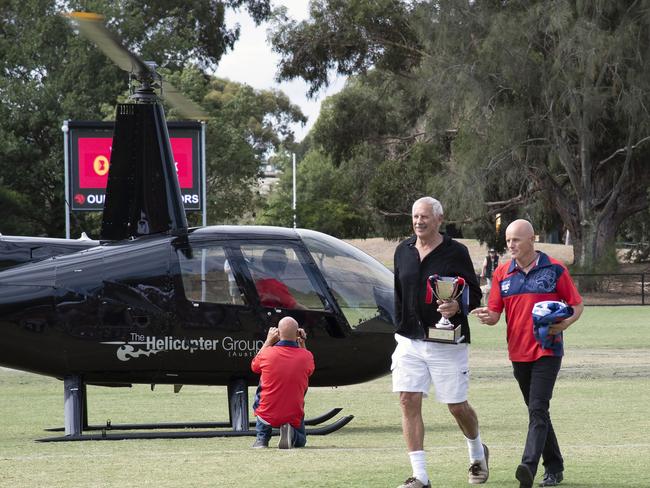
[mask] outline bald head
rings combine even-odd
[[[510,230],[510,232],[519,236],[523,238],[530,238],[534,237],[534,229],[531,223],[524,219],[517,219],[508,225],[506,229],[506,236]]]
[[[298,335],[298,331],[299,325],[296,320],[291,317],[283,317],[278,323],[278,331],[280,336],[280,340],[285,340],[296,341]]]
[[[517,262],[520,267],[526,267],[535,259],[536,255],[534,247],[534,229],[532,225],[529,221],[522,219],[518,219],[509,224],[506,230],[506,245],[512,256]]]

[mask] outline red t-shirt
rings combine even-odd
[[[532,312],[535,303],[542,301],[562,301],[572,306],[582,303],[582,299],[575,286],[565,265],[539,251],[537,263],[526,275],[517,265],[514,259],[499,266],[495,271],[488,301],[489,310],[501,313],[505,309],[507,328],[507,337],[509,357],[512,362],[532,362],[543,356],[551,356],[555,353],[550,349],[543,349],[534,338]]]
[[[308,379],[313,372],[315,367],[313,355],[309,350],[295,346],[280,345],[276,344],[263,350],[254,357],[251,364],[252,371],[261,374],[259,396],[259,403],[255,410],[255,414],[274,427],[279,427],[287,422],[298,429],[304,417],[304,398],[308,385]],[[296,343],[285,341],[291,344]]]
[[[258,295],[259,295],[261,304],[267,307],[272,307],[287,308],[291,309],[296,308],[297,302],[290,292],[285,284],[278,280],[273,278],[266,278],[258,280],[255,282]]]

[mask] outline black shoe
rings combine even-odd
[[[252,444],[252,448],[257,449],[258,449],[268,448],[268,440],[266,440],[256,439],[253,445]]]
[[[562,471],[555,473],[545,472],[543,479],[540,483],[539,487],[555,486],[559,485],[559,484],[563,479],[563,472]]]
[[[431,482],[429,481],[426,485],[424,484],[418,479],[414,477],[408,477],[403,484],[396,488],[431,488]]]
[[[529,468],[525,464],[521,464],[517,467],[515,475],[516,479],[520,482],[520,488],[532,488],[534,479],[533,475]]]

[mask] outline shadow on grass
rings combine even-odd
[[[401,418],[397,417],[395,425],[354,426],[352,423],[345,427],[342,431],[351,434],[359,435],[366,434],[393,434],[402,435]],[[452,433],[459,432],[459,428],[450,415],[449,418],[449,425],[438,423],[428,423],[425,419],[425,434],[431,434],[444,432],[448,432]]]
[[[340,432],[356,435],[371,434],[397,434],[401,435],[401,426],[399,423],[394,426],[388,425],[364,426],[355,426],[351,423]]]

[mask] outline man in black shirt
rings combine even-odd
[[[438,401],[446,404],[466,438],[470,461],[468,480],[470,484],[486,483],[488,476],[488,448],[481,442],[477,415],[467,400],[469,377],[468,361],[470,336],[467,314],[480,304],[481,293],[471,259],[466,247],[439,232],[443,219],[443,211],[440,202],[430,197],[424,197],[415,202],[412,209],[413,236],[400,243],[395,251],[394,262],[396,319],[398,328],[395,335],[397,344],[392,360],[393,391],[400,393],[403,431],[414,475],[397,488],[417,488],[430,487],[423,448],[424,428],[422,416],[422,397],[427,396],[432,382]],[[468,288],[463,297],[449,302],[426,303],[427,279],[435,274],[442,276],[464,278]],[[426,341],[428,328],[438,322],[442,315],[456,325],[460,324],[463,338],[458,345]]]

